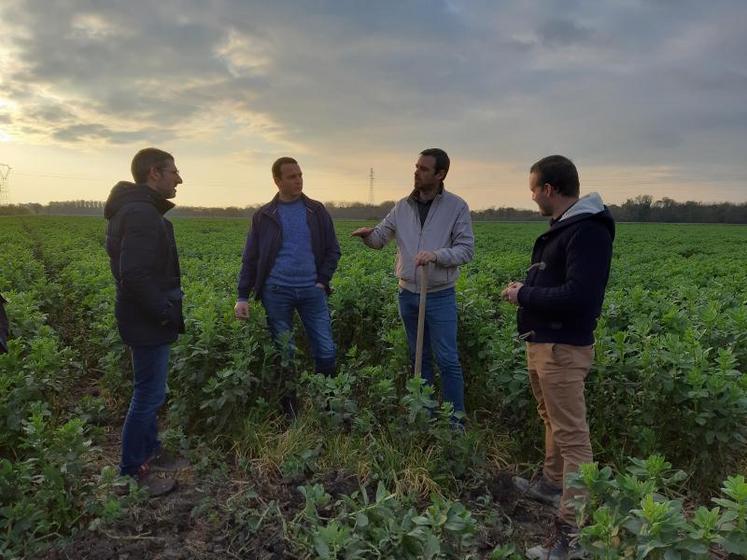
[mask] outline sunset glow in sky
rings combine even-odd
[[[284,154],[298,158],[305,175],[305,193],[322,201],[367,201],[369,168],[375,168],[375,201],[398,199],[409,192],[417,153],[427,147],[443,147],[453,159],[446,185],[476,209],[497,206],[532,207],[526,179],[529,165],[541,157],[556,152],[573,158],[580,170],[583,191],[597,190],[607,202],[619,203],[637,194],[705,201],[747,202],[747,32],[747,3],[742,0],[518,1],[470,0],[294,1],[197,0],[150,2],[4,0],[0,5],[4,36],[0,44],[0,163],[11,165],[9,203],[80,199],[104,200],[115,181],[128,179],[131,156],[141,147],[156,146],[173,153],[184,180],[176,200],[181,205],[242,206],[264,202],[277,192],[270,175],[270,163]]]

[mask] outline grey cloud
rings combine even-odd
[[[471,157],[504,161],[529,161],[547,151],[573,152],[596,164],[662,164],[694,169],[714,162],[728,162],[747,141],[743,108],[747,77],[747,37],[738,23],[747,19],[747,5],[736,0],[701,3],[690,0],[673,5],[663,2],[610,3],[576,0],[555,4],[525,2],[502,5],[489,0],[387,3],[322,1],[303,5],[289,1],[248,2],[229,0],[153,4],[139,0],[126,3],[46,2],[31,0],[4,11],[10,27],[26,31],[14,40],[19,70],[0,85],[22,106],[23,126],[47,130],[61,141],[78,142],[95,139],[114,143],[148,139],[157,133],[173,137],[196,132],[189,123],[217,113],[236,127],[252,127],[267,137],[267,155],[284,146],[280,139],[306,144],[331,163],[339,152],[387,150],[413,151],[423,144],[446,144]],[[43,106],[42,92],[51,90],[75,102],[69,114]],[[98,17],[104,29],[88,33],[72,28],[79,14]],[[237,42],[243,51],[219,54],[232,30],[248,40]]]
[[[41,104],[27,106],[24,112],[24,117],[37,121],[53,124],[74,119],[74,114],[66,107],[60,104],[46,103],[42,102]]]
[[[49,134],[49,129],[45,126],[36,126],[32,124],[23,124],[18,126],[18,130],[25,135],[32,136],[44,136]]]
[[[149,3],[131,3],[126,7],[100,5],[95,15],[113,29],[123,30],[101,40],[70,32],[71,21],[80,13],[95,13],[88,6],[69,1],[66,9],[51,9],[47,3],[34,1],[16,5],[4,14],[12,23],[27,32],[18,34],[15,44],[18,54],[17,71],[3,79],[3,83],[24,84],[25,90],[40,92],[52,88],[80,102],[79,112],[124,120],[136,119],[141,125],[156,121],[164,129],[179,130],[193,117],[201,114],[214,103],[229,100],[239,100],[246,94],[239,89],[241,80],[232,80],[226,64],[216,53],[230,26],[208,16],[203,19],[205,8],[198,4],[179,12],[163,7],[155,8]],[[50,110],[28,109],[25,116],[55,124],[60,117]],[[66,141],[78,141],[83,138],[76,130],[58,129],[54,138]],[[116,134],[103,134],[114,141],[122,141],[134,135],[125,129]],[[128,14],[139,12],[146,16],[136,20]],[[34,99],[34,94],[27,94],[15,98]],[[207,83],[210,87],[194,86]]]
[[[114,144],[124,144],[145,139],[156,141],[162,141],[169,138],[169,134],[164,134],[163,130],[149,128],[129,131],[113,130],[104,125],[94,123],[63,126],[53,131],[53,137],[61,141],[72,142],[96,140],[104,140]]]
[[[593,32],[588,28],[569,20],[561,19],[556,19],[543,23],[537,31],[543,45],[550,47],[564,47],[577,44],[583,44],[589,42],[593,36]]]

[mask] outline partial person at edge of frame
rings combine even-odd
[[[9,333],[9,321],[4,307],[7,302],[4,297],[0,293],[0,353],[8,353],[7,340]]]
[[[459,267],[471,261],[474,255],[474,239],[469,207],[463,199],[445,189],[444,180],[449,170],[450,160],[445,151],[438,148],[429,148],[421,152],[415,165],[413,190],[408,196],[399,200],[386,217],[375,227],[361,227],[352,232],[352,236],[360,237],[369,248],[380,249],[394,238],[398,246],[395,273],[399,280],[399,311],[406,331],[411,363],[415,361],[419,298],[420,290],[427,290],[421,376],[431,386],[434,381],[432,352],[440,369],[443,400],[453,404],[455,425],[463,426],[465,409],[464,402],[464,379],[457,346],[457,316],[455,284],[459,274]],[[428,286],[420,286],[419,266],[429,266]]]
[[[515,476],[514,484],[529,497],[559,508],[555,524],[544,544],[526,550],[527,558],[558,560],[579,557],[580,549],[575,539],[578,529],[571,500],[581,492],[568,487],[567,476],[578,471],[579,465],[593,460],[584,396],[585,380],[594,358],[594,331],[601,309],[609,276],[615,228],[613,217],[596,192],[579,198],[580,183],[576,166],[566,157],[554,155],[539,160],[530,167],[529,184],[532,198],[543,216],[551,217],[549,228],[535,240],[530,267],[524,282],[512,282],[502,292],[503,298],[518,307],[517,318],[519,337],[525,340],[529,380],[545,430],[545,457],[541,474],[531,481]]]
[[[260,300],[265,310],[271,336],[280,349],[283,373],[287,386],[281,399],[281,406],[290,418],[297,416],[298,406],[295,390],[293,327],[294,310],[298,312],[309,340],[316,371],[328,376],[336,375],[336,346],[334,342],[327,298],[331,292],[330,283],[341,255],[332,219],[322,203],[307,197],[303,192],[303,174],[297,161],[290,157],[281,157],[272,164],[272,177],[279,191],[274,198],[254,214],[245,247],[238,282],[235,317],[245,321],[249,316],[249,294]]]
[[[158,439],[157,414],[166,398],[170,346],[185,329],[182,307],[181,275],[173,226],[163,215],[175,205],[168,200],[175,197],[177,185],[183,183],[172,155],[156,148],[144,148],[134,156],[130,167],[135,183],[123,181],[113,187],[104,208],[104,215],[108,221],[106,247],[116,287],[115,316],[122,341],[130,347],[133,369],[133,393],[123,428],[120,475],[132,477],[153,496],[165,495],[177,486],[173,477],[160,478],[155,472],[173,472],[190,466],[186,459],[169,454]]]

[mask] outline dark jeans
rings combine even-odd
[[[282,345],[281,350],[284,359],[292,359],[295,351],[292,333],[294,309],[298,312],[309,340],[316,371],[328,375],[334,375],[336,364],[336,347],[332,336],[331,319],[327,303],[326,290],[317,287],[297,288],[274,285],[266,285],[262,292],[262,303],[266,312],[268,325],[273,338],[277,343]]]
[[[457,315],[455,291],[454,287],[427,294],[423,345],[422,376],[429,384],[433,384],[434,378],[432,354],[435,354],[435,358],[441,373],[441,381],[444,400],[453,403],[455,412],[464,411],[464,381],[457,348]],[[399,299],[399,309],[407,335],[411,364],[415,361],[419,300],[419,294],[400,288]]]
[[[158,439],[157,414],[165,399],[170,345],[164,345],[131,347],[134,379],[132,399],[125,421],[122,433],[122,454],[120,468],[120,475],[137,475],[139,467],[161,447]]]

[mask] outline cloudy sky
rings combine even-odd
[[[306,194],[324,201],[367,201],[369,168],[375,168],[375,201],[398,199],[410,190],[417,152],[432,145],[446,149],[453,161],[446,187],[463,196],[474,209],[495,206],[531,207],[526,178],[529,165],[544,155],[559,153],[572,157],[580,169],[583,191],[595,190],[615,204],[638,194],[707,201],[747,201],[747,32],[747,3],[743,0],[567,0],[561,1],[433,0],[193,1],[1,0],[3,38],[0,44],[0,163],[10,164],[9,201],[14,202],[105,198],[114,182],[128,178],[130,158],[138,148],[153,145],[172,152],[185,181],[175,202],[186,205],[241,206],[266,201],[276,192],[268,168],[279,155],[295,155],[304,170]]]

